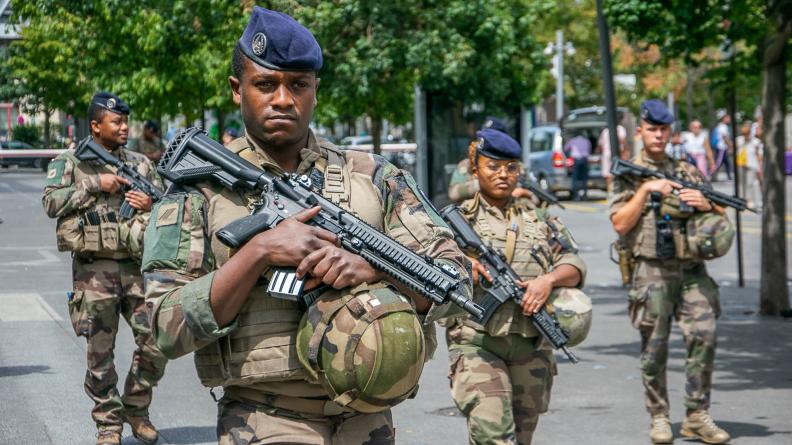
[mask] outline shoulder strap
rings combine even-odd
[[[350,187],[350,179],[346,168],[346,163],[343,154],[336,150],[320,144],[322,151],[325,156],[320,157],[316,162],[315,167],[311,173],[312,182],[316,184],[322,184],[322,195],[336,204],[349,203],[351,194]]]

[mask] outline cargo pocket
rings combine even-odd
[[[103,221],[99,227],[100,228],[101,242],[103,250],[116,251],[119,249],[119,237],[118,222],[109,222]]]
[[[541,413],[545,413],[548,411],[551,398],[551,394],[555,376],[558,374],[557,364],[554,358],[552,349],[542,350],[545,354],[546,360],[548,363],[548,370],[545,375],[544,382],[544,389],[542,397],[542,402],[539,411]]]
[[[629,291],[629,295],[628,312],[632,326],[636,329],[640,329],[645,326],[651,326],[650,315],[648,311],[649,297],[649,286],[644,286],[637,289],[634,288]]]
[[[719,286],[710,276],[704,276],[698,284],[699,290],[707,299],[711,306],[716,319],[720,317],[721,313],[721,307],[719,299]]]
[[[83,224],[84,244],[84,252],[97,252],[101,250],[101,242],[100,225],[95,225]]]
[[[89,324],[89,318],[85,309],[84,298],[84,291],[68,292],[68,310],[73,329],[77,336],[87,336],[90,327]]]

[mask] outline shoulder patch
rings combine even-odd
[[[60,185],[65,168],[66,160],[64,159],[55,159],[49,163],[48,168],[47,174],[46,185]]]
[[[160,227],[165,226],[176,224],[178,222],[180,203],[178,202],[168,202],[170,203],[165,203],[160,206],[157,213],[156,223],[156,227]]]

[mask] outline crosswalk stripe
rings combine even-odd
[[[53,308],[37,293],[0,293],[0,321],[5,322],[30,321],[61,321],[63,320]]]

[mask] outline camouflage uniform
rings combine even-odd
[[[160,152],[164,151],[165,147],[162,141],[159,137],[155,137],[153,141],[148,140],[143,137],[139,137],[134,147],[134,151],[141,153],[148,156],[148,154],[153,153],[160,151]]]
[[[720,313],[718,286],[707,274],[704,262],[693,257],[686,245],[684,233],[685,217],[675,217],[670,220],[674,228],[676,258],[669,260],[656,259],[654,216],[648,198],[642,216],[636,226],[621,239],[635,258],[635,266],[632,276],[632,287],[630,291],[629,312],[633,326],[640,331],[642,341],[640,366],[644,385],[647,411],[652,415],[669,414],[666,378],[666,366],[668,355],[668,341],[671,329],[672,318],[676,319],[685,340],[687,350],[685,406],[691,410],[708,410],[716,342],[716,320]],[[661,161],[652,161],[642,151],[632,162],[698,183],[706,182],[699,172],[692,164],[667,158]],[[610,208],[611,216],[623,207],[634,195],[639,185],[626,177],[614,177]],[[678,208],[678,199],[670,194],[662,203],[670,209]]]
[[[150,309],[144,302],[142,277],[137,259],[148,215],[139,213],[131,221],[118,221],[117,215],[123,201],[123,193],[108,194],[100,190],[99,174],[115,173],[115,169],[96,162],[79,161],[70,151],[60,155],[50,163],[42,202],[49,217],[58,218],[58,249],[73,251],[73,292],[70,296],[69,309],[75,333],[87,339],[87,369],[85,381],[85,391],[94,402],[92,415],[98,429],[122,431],[122,414],[133,416],[147,416],[153,389],[164,373],[166,359],[156,348],[150,334]],[[114,365],[114,346],[120,315],[124,317],[132,329],[137,347],[133,354],[132,364],[126,379],[123,396],[119,395],[116,385],[118,378]],[[161,186],[150,162],[143,156],[119,148],[110,153],[137,170],[157,185]],[[81,220],[92,211],[102,223],[93,226]]]
[[[470,171],[470,160],[466,158],[459,162],[451,177],[448,188],[448,195],[450,200],[458,203],[471,198],[479,191],[479,185],[478,180],[474,177]]]
[[[212,235],[225,224],[246,215],[256,195],[233,192],[214,184],[204,184],[179,194],[169,195],[156,206],[147,232],[143,269],[145,274],[147,298],[155,302],[153,331],[157,344],[168,357],[179,357],[195,350],[195,362],[199,377],[206,387],[223,386],[225,395],[219,406],[218,437],[222,444],[261,443],[356,443],[385,444],[394,442],[390,409],[376,414],[358,413],[333,402],[320,384],[312,379],[298,360],[295,345],[302,312],[295,302],[273,298],[266,293],[266,284],[260,283],[254,288],[235,321],[223,328],[216,324],[208,298],[214,271],[228,261],[231,252]],[[423,204],[411,177],[377,156],[351,151],[341,152],[325,141],[317,141],[311,132],[307,148],[302,149],[297,173],[323,176],[325,196],[356,213],[362,219],[413,249],[454,267],[467,277],[465,258],[454,242],[451,233],[432,209]],[[229,144],[229,149],[263,168],[278,173],[283,172],[268,155],[251,141],[241,137]],[[434,340],[432,320],[447,310],[449,305],[432,308],[422,324],[429,351]],[[341,298],[348,292],[331,290]]]
[[[457,406],[467,418],[470,444],[530,444],[540,414],[547,411],[556,366],[551,346],[538,333],[528,318],[522,315],[522,309],[512,300],[502,305],[484,327],[466,318],[446,319],[450,364],[449,374],[452,396]],[[484,240],[511,257],[511,265],[521,278],[527,280],[546,273],[562,264],[573,265],[585,278],[586,268],[568,232],[559,219],[547,215],[539,216],[520,201],[510,203],[504,211],[490,205],[478,194],[472,199],[464,202],[461,208],[475,230]],[[507,241],[509,229],[515,231],[514,242]]]

